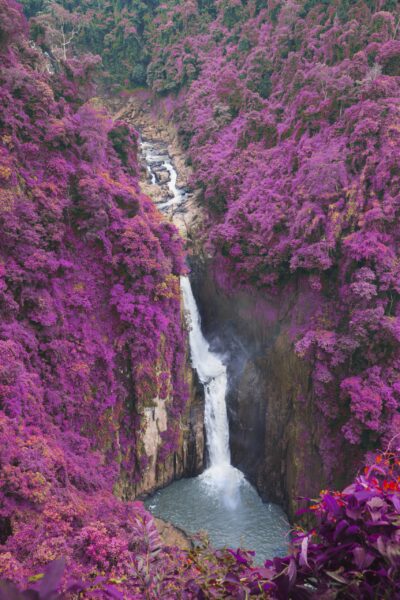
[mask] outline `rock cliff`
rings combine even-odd
[[[333,480],[324,470],[320,449],[325,432],[321,415],[314,403],[310,363],[297,356],[291,336],[293,313],[299,323],[308,317],[302,306],[297,307],[298,295],[296,289],[284,298],[269,299],[256,293],[251,295],[243,293],[227,296],[216,286],[210,262],[203,256],[192,257],[193,283],[202,313],[203,323],[208,334],[214,331],[212,345],[228,348],[228,368],[230,376],[228,403],[232,460],[256,486],[263,499],[283,505],[292,521],[299,506],[298,497],[314,497],[320,490],[329,485],[339,486],[346,482],[346,474],[356,469],[357,460],[361,460],[360,453],[344,443],[343,450],[344,461],[335,465]]]
[[[141,426],[139,434],[139,443],[148,462],[140,480],[133,482],[129,475],[123,473],[116,488],[116,492],[123,498],[128,498],[147,495],[179,478],[199,475],[203,468],[205,447],[204,432],[204,399],[202,387],[198,384],[197,376],[190,364],[189,348],[186,347],[185,377],[190,396],[179,424],[180,432],[177,451],[160,461],[164,441],[163,437],[169,426],[168,403],[156,397],[141,410]],[[196,226],[199,216],[195,194],[189,185],[191,170],[185,163],[185,157],[180,146],[175,127],[170,123],[161,109],[153,106],[147,94],[137,93],[121,105],[115,98],[110,100],[109,107],[113,110],[116,119],[121,117],[139,132],[141,140],[155,145],[169,156],[177,172],[177,187],[186,191],[187,195],[184,207],[168,211],[165,216],[179,229],[182,236],[188,243],[187,236]],[[166,170],[155,171],[156,179],[152,184],[148,171],[149,167],[139,146],[139,156],[141,168],[140,188],[156,205],[165,202],[170,197],[166,184],[170,176]],[[182,322],[184,327],[184,315],[182,311]]]

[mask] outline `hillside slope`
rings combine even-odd
[[[17,4],[3,1],[0,6],[0,169],[1,191],[0,214],[0,462],[1,466],[0,559],[2,575],[18,579],[61,554],[84,573],[99,565],[114,565],[121,552],[128,552],[129,539],[134,539],[135,517],[146,517],[142,507],[122,504],[114,498],[113,491],[132,499],[135,483],[142,482],[149,460],[142,438],[146,427],[146,407],[154,407],[154,400],[165,405],[168,421],[155,457],[160,466],[179,449],[181,442],[180,419],[184,413],[188,395],[185,379],[185,337],[181,321],[179,278],[183,268],[182,241],[174,227],[164,221],[138,187],[137,133],[123,122],[115,122],[84,98],[95,58],[68,61],[54,74],[42,53],[27,40],[27,25]],[[92,544],[96,538],[101,546],[95,550]]]
[[[148,82],[158,94],[173,93],[174,114],[194,172],[194,184],[200,187],[209,218],[203,228],[218,294],[208,302],[215,305],[223,292],[228,296],[219,316],[235,311],[244,328],[259,329],[259,343],[264,345],[266,386],[270,375],[282,394],[279,400],[270,389],[266,402],[270,421],[283,412],[282,428],[267,430],[272,453],[294,414],[313,414],[301,435],[295,431],[288,443],[299,448],[304,475],[312,469],[312,454],[319,454],[326,482],[343,481],[351,461],[389,441],[399,430],[400,318],[399,290],[400,110],[400,9],[396,2],[355,1],[221,2],[204,16],[196,2],[166,2],[160,9],[151,36],[153,58],[148,70]],[[284,379],[289,372],[275,363],[274,354],[285,362],[300,359],[304,368],[292,385]],[[336,460],[337,456],[348,457],[344,462]],[[295,463],[293,454],[285,464]]]

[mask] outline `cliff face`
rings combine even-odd
[[[324,471],[319,450],[321,434],[319,426],[320,415],[316,412],[312,391],[309,386],[310,379],[310,366],[297,357],[283,325],[282,329],[261,361],[264,375],[263,382],[265,387],[264,404],[265,433],[262,447],[263,457],[254,475],[256,483],[262,495],[285,506],[292,520],[299,506],[298,497],[313,497],[329,483]]]
[[[124,105],[119,114],[138,126],[144,139],[164,143],[177,168],[179,185],[189,188],[191,197],[184,211],[170,215],[170,219],[180,227],[192,256],[194,285],[203,315],[203,325],[218,349],[228,349],[231,388],[228,393],[232,459],[256,486],[263,498],[282,504],[292,519],[298,506],[298,496],[314,497],[322,487],[345,485],[361,457],[361,451],[356,451],[344,440],[339,439],[335,430],[341,424],[337,421],[332,429],[327,424],[315,398],[315,382],[312,377],[314,362],[300,357],[294,346],[299,334],[312,318],[315,307],[321,304],[321,292],[306,279],[296,278],[279,293],[272,294],[261,290],[224,292],[219,285],[225,274],[205,254],[204,213],[198,203],[198,194],[188,185],[193,171],[185,163],[185,157],[165,103],[151,100],[149,93],[137,93]],[[167,415],[158,403],[145,409],[141,440],[149,460],[143,479],[131,489],[125,480],[120,487],[125,496],[150,492],[178,477],[195,474],[201,470],[204,451],[203,424],[203,409],[200,398],[195,398],[195,387],[190,383],[192,400],[186,413],[179,449],[160,465],[156,458],[162,443],[162,435]],[[329,438],[334,434],[338,450],[346,459],[338,465],[333,457],[327,469],[322,453],[329,454]],[[142,168],[142,188],[158,202],[164,201],[160,185],[150,185]]]
[[[204,392],[190,363],[190,356],[187,338],[181,342],[185,348],[184,379],[189,393],[185,408],[179,420],[179,430],[174,451],[164,456],[164,441],[168,431],[176,425],[168,410],[168,405],[174,401],[170,398],[166,401],[156,396],[140,408],[141,425],[137,433],[139,446],[146,459],[146,464],[141,473],[140,480],[133,480],[129,473],[123,472],[115,489],[119,496],[129,498],[149,494],[179,478],[198,475],[202,471],[204,464]],[[191,169],[185,164],[185,156],[180,146],[176,128],[169,120],[162,103],[157,104],[147,92],[139,91],[127,100],[116,97],[107,98],[107,102],[116,119],[123,118],[124,122],[130,123],[139,132],[141,140],[154,145],[169,156],[177,172],[177,187],[186,190],[187,196],[183,207],[176,211],[164,212],[164,218],[177,226],[184,240],[194,228],[199,218],[194,195],[190,189],[189,180],[192,174]],[[156,204],[168,201],[170,193],[165,181],[161,180],[152,184],[149,175],[149,167],[139,145],[139,168],[140,189]],[[181,305],[181,315],[182,329],[186,329],[183,309]],[[170,376],[167,389],[174,389],[175,382]],[[169,173],[163,172],[165,176],[169,177]]]
[[[257,356],[265,359],[264,330],[268,349],[282,332],[290,339],[289,347],[310,366],[310,390],[305,397],[315,408],[315,427],[308,423],[321,457],[328,482],[342,478],[337,458],[345,447],[345,458],[386,446],[399,430],[400,387],[399,220],[399,189],[400,115],[398,102],[400,79],[399,2],[332,1],[324,2],[219,3],[209,21],[193,4],[160,7],[148,80],[155,92],[179,90],[177,96],[170,95],[169,102],[175,104],[175,119],[193,169],[194,182],[201,190],[201,202],[206,214],[203,230],[207,251],[213,258],[216,281],[233,301],[237,325],[260,350]],[[299,407],[289,409],[296,414],[304,409],[304,401],[298,398]],[[256,305],[244,315],[253,298]]]
[[[311,365],[295,353],[292,332],[310,318],[314,297],[304,302],[304,292],[293,287],[281,297],[267,297],[260,292],[225,294],[218,285],[213,262],[205,257],[204,212],[198,202],[198,192],[190,188],[191,168],[187,166],[175,127],[163,102],[152,99],[148,93],[136,93],[116,113],[137,126],[144,140],[164,144],[178,171],[178,185],[189,190],[189,200],[182,211],[169,214],[169,219],[181,229],[191,256],[192,278],[202,314],[204,328],[216,347],[228,351],[230,388],[228,395],[232,460],[256,486],[263,498],[283,505],[292,519],[297,508],[299,496],[315,496],[321,487],[331,484],[339,484],[342,478],[338,468],[335,472],[336,479],[331,479],[324,471],[319,450],[324,433],[320,425],[321,416],[315,407],[311,379]],[[150,493],[179,477],[197,475],[203,467],[204,449],[203,417],[204,411],[202,393],[187,362],[186,375],[190,391],[190,397],[184,417],[178,450],[160,464],[157,460],[167,420],[165,405],[156,400],[144,409],[140,441],[149,460],[141,480],[133,485],[123,477],[117,491],[125,497]],[[142,163],[141,188],[157,202],[165,201],[162,186],[150,184]]]
[[[141,426],[137,433],[139,446],[146,459],[146,465],[141,474],[140,480],[132,480],[131,473],[122,471],[115,487],[115,493],[120,497],[127,500],[137,497],[154,493],[159,488],[164,487],[173,481],[182,477],[192,477],[197,475],[202,471],[204,462],[204,400],[202,388],[197,385],[193,371],[188,360],[185,374],[189,395],[185,410],[180,420],[180,430],[176,450],[163,459],[159,459],[164,444],[163,437],[171,426],[165,401],[156,397],[150,404],[141,409]]]
[[[193,184],[201,190],[201,203],[206,215],[201,234],[214,258],[220,286],[236,298],[244,290],[261,298],[266,294],[283,299],[301,279],[314,291],[314,309],[296,339],[297,353],[310,361],[314,407],[322,418],[319,452],[323,456],[324,469],[334,479],[338,474],[336,459],[344,439],[367,452],[387,443],[399,432],[400,377],[399,230],[399,187],[400,115],[398,103],[400,79],[399,3],[394,0],[362,0],[233,2],[155,2],[138,12],[115,6],[114,19],[107,19],[108,5],[96,2],[97,17],[77,36],[78,45],[103,53],[106,64],[113,65],[113,76],[121,75],[120,67],[133,59],[135,68],[122,68],[124,78],[143,83],[147,63],[147,98],[153,93],[172,116],[193,171]],[[44,12],[40,17],[38,44],[54,30],[54,19]],[[74,0],[68,6],[84,21],[93,0],[83,6]],[[197,230],[192,236],[194,246],[199,245]],[[131,117],[139,124],[135,105]],[[182,215],[181,226],[187,228],[186,216]],[[259,323],[252,313],[249,320]]]
[[[304,291],[293,288],[282,298],[269,298],[256,293],[250,295],[246,293],[227,295],[217,287],[210,261],[198,257],[192,259],[194,289],[198,298],[205,328],[208,333],[214,332],[212,343],[217,348],[227,348],[228,369],[230,376],[230,388],[228,394],[232,460],[256,486],[263,498],[281,504],[292,520],[299,505],[299,497],[315,497],[323,487],[332,486],[337,487],[349,481],[361,458],[361,450],[357,451],[343,440],[340,451],[341,461],[334,464],[334,476],[324,468],[320,450],[326,435],[326,423],[316,407],[311,376],[312,364],[296,355],[292,331],[308,319],[313,307],[312,297],[304,303]]]

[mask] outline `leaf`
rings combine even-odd
[[[225,577],[224,582],[225,583],[233,583],[235,584],[240,583],[240,578],[235,574],[230,572],[229,571]]]
[[[301,548],[300,557],[299,562],[300,560],[300,565],[309,567],[308,558],[308,553],[309,537],[307,536],[305,537],[304,537],[301,543]]]
[[[400,498],[399,494],[396,494],[392,496],[391,495],[390,499],[394,507],[399,514],[400,512]]]
[[[348,528],[349,524],[346,520],[341,520],[336,526],[333,538],[335,542],[336,541],[340,539],[347,530],[348,532],[349,526]]]
[[[375,556],[364,548],[358,545],[353,551],[354,560],[356,565],[358,569],[363,570],[367,568],[371,565],[375,558]]]
[[[47,567],[43,578],[38,588],[39,593],[43,600],[52,600],[55,598],[60,585],[61,581],[65,568],[65,559],[64,558],[52,561]]]
[[[295,558],[291,558],[288,567],[287,574],[288,572],[289,583],[290,589],[292,588],[296,580],[297,576],[297,570],[296,563],[294,559]]]
[[[326,574],[333,579],[339,583],[348,584],[348,580],[343,577],[340,573],[342,572],[342,569],[337,570],[339,571],[326,571]]]
[[[36,582],[44,578],[44,573],[40,573],[35,575],[34,575],[28,578],[28,581],[32,583],[32,582]]]
[[[374,491],[368,490],[359,490],[361,491],[354,492],[354,497],[357,501],[362,502],[363,502],[370,499],[371,498],[376,495]]]
[[[326,494],[323,498],[325,506],[326,506],[327,510],[335,515],[341,514],[340,513],[340,509],[338,504],[334,497],[330,494]]]

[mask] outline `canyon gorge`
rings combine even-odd
[[[261,597],[276,600],[316,598],[400,598],[400,305],[399,301],[400,9],[394,0],[197,0],[182,1],[97,0],[56,2],[0,0],[0,600],[77,598],[176,599]]]

